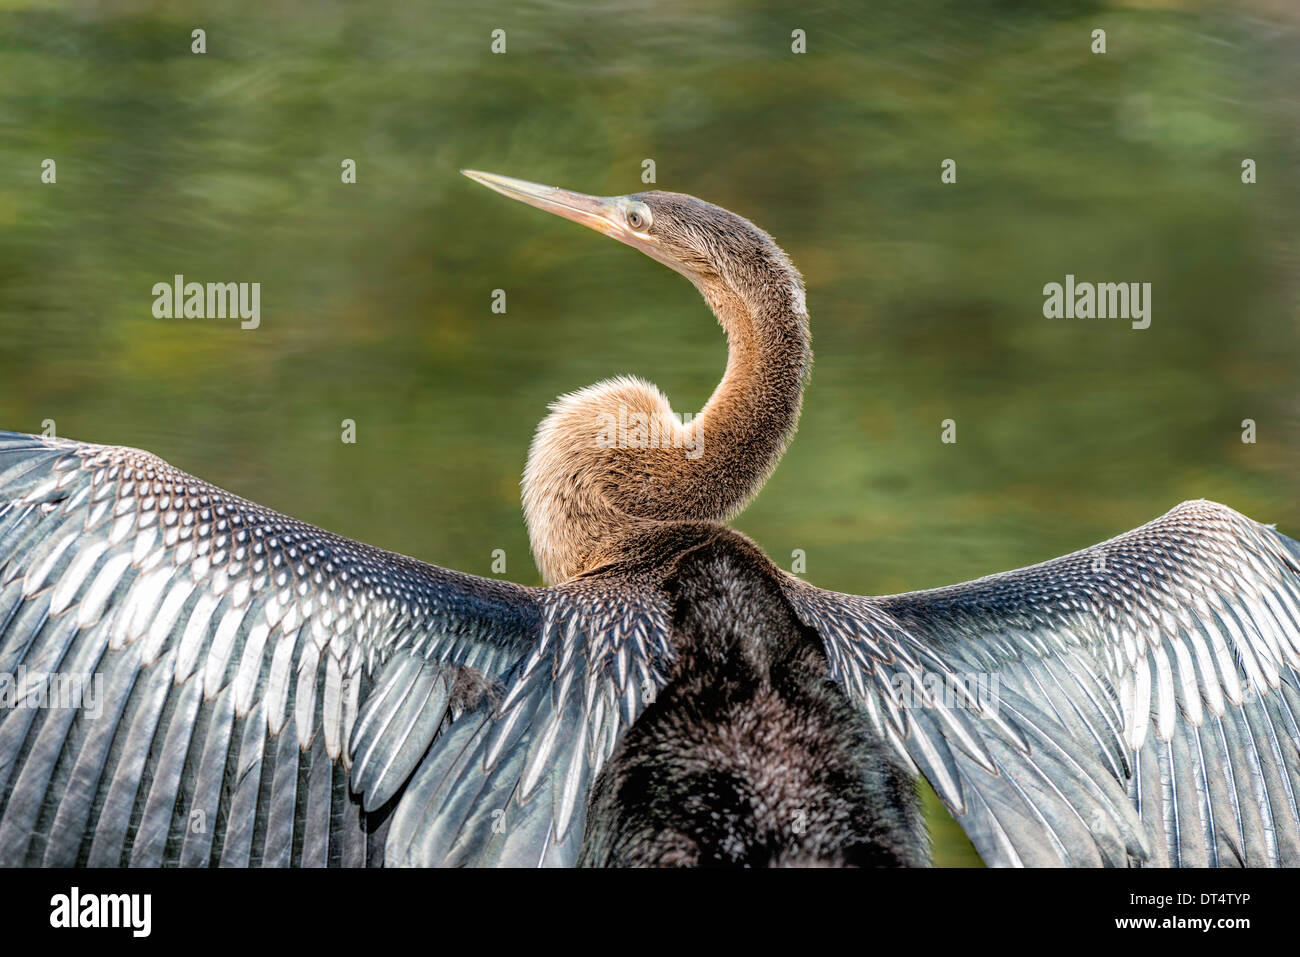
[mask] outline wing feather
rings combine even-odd
[[[827,593],[790,577],[786,590],[806,622],[822,634],[835,676],[870,716],[890,716],[889,690],[901,670],[866,653],[884,647],[908,654],[922,670],[956,682],[977,673],[992,679],[991,708],[1001,722],[964,720],[960,702],[938,707],[951,720],[929,722],[930,733],[897,737],[992,864],[1026,864],[1047,859],[1068,864],[1115,863],[1113,834],[1119,834],[1129,863],[1300,865],[1300,655],[1300,545],[1214,502],[1187,502],[1147,525],[1103,544],[1044,564],[942,589],[873,599]],[[966,745],[948,760],[933,735],[953,738],[956,727]],[[1005,746],[1010,733],[1024,737],[1029,750]],[[1074,827],[1077,818],[1108,847]],[[994,767],[974,757],[981,748]]]
[[[0,864],[355,866],[389,863],[570,863],[578,857],[590,784],[621,733],[645,705],[647,685],[661,685],[670,655],[666,602],[654,583],[593,578],[556,589],[533,589],[448,571],[336,536],[224,492],[142,451],[0,432],[0,673],[82,674],[101,683],[101,716],[88,721],[86,701],[71,710],[0,708]],[[502,810],[505,830],[495,831],[491,811]]]

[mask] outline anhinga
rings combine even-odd
[[[1300,864],[1300,544],[1221,505],[1193,501],[1104,544],[1039,565],[941,589],[880,598],[828,593],[778,569],[751,541],[724,526],[762,486],[795,430],[811,357],[802,279],[770,237],[743,218],[689,196],[658,191],[604,199],[472,171],[475,181],[613,236],[688,276],[711,306],[730,342],[726,374],[699,416],[683,423],[648,382],[620,377],[560,398],[536,433],[523,482],[524,515],[546,587],[532,588],[461,574],[339,537],[233,496],[138,450],[0,432],[0,673],[10,677],[0,717],[0,863],[22,865],[923,864],[930,858],[914,784],[924,774],[989,864]],[[100,675],[102,714],[50,705],[58,677]],[[610,422],[654,423],[628,441]]]

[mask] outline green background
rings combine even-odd
[[[532,430],[554,396],[620,372],[653,379],[683,412],[700,408],[726,363],[722,336],[693,289],[681,277],[605,238],[488,193],[456,173],[468,166],[606,195],[641,191],[642,159],[655,160],[659,187],[693,193],[743,214],[774,234],[806,276],[817,360],[799,436],[765,491],[736,523],[784,566],[803,548],[810,581],[843,591],[882,593],[939,585],[1045,559],[1137,526],[1184,499],[1205,496],[1300,533],[1296,312],[1300,296],[1296,14],[1286,2],[1237,5],[1235,12],[1193,3],[748,3],[462,4],[234,2],[209,11],[156,3],[0,3],[0,426],[110,443],[144,447],[223,487],[341,533],[451,567],[489,575],[493,549],[506,550],[509,579],[537,582],[518,506],[518,482]],[[243,332],[233,320],[155,320],[150,287],[178,273],[192,280],[262,282],[262,328]],[[1153,323],[1143,332],[1120,320],[1044,320],[1042,286],[1069,273],[1082,280],[1152,282]],[[933,816],[939,864],[974,861],[959,831],[938,811]],[[1240,183],[1242,158],[1258,161],[1258,185]],[[40,162],[56,159],[58,184],[40,184]],[[940,184],[940,161],[957,160],[957,184]],[[207,30],[207,55],[189,52],[193,28]],[[358,184],[340,183],[342,158],[357,161]],[[957,444],[940,443],[942,419],[957,421]],[[1107,54],[1089,52],[1094,28],[1107,30]],[[507,314],[489,311],[494,288],[508,291]],[[806,30],[808,53],[791,54],[791,30]],[[343,418],[357,422],[357,444],[339,441]],[[507,54],[489,52],[495,28],[507,30]],[[1257,421],[1258,442],[1240,441],[1244,418]]]

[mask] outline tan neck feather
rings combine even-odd
[[[673,414],[667,398],[652,384],[628,376],[612,379],[558,398],[535,434],[523,480],[523,505],[533,551],[545,581],[554,585],[615,558],[625,537],[657,522],[680,520],[730,520],[758,492],[777,463],[796,427],[811,355],[803,290],[798,274],[783,258],[766,265],[770,272],[744,285],[761,291],[744,296],[726,282],[700,286],[728,336],[729,356],[725,374],[701,413],[685,425]]]

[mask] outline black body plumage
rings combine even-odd
[[[672,599],[672,643],[676,657],[665,688],[625,736],[595,784],[581,864],[595,866],[919,866],[929,862],[928,844],[914,778],[828,676],[826,658],[816,633],[801,623],[783,594],[779,572],[757,548],[733,533],[719,530],[681,555],[664,587]]]

